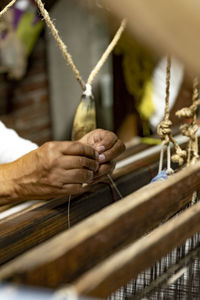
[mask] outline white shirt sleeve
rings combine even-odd
[[[15,160],[29,152],[38,148],[38,146],[34,143],[30,141],[20,137],[13,129],[8,129],[0,120],[0,164],[7,163],[11,162]]]

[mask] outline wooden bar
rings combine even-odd
[[[158,182],[148,185],[143,188],[97,213],[71,229],[60,234],[2,267],[0,270],[0,280],[12,279],[20,282],[51,287],[56,287],[65,283],[69,283],[73,281],[93,266],[97,264],[110,255],[148,232],[170,215],[174,214],[190,200],[190,196],[194,190],[198,190],[200,186],[200,162],[194,166],[188,167],[173,175],[167,180],[163,182]]]
[[[68,207],[68,198],[62,198],[45,202],[41,201],[26,209],[21,212],[16,213],[4,219],[0,220],[0,230],[1,234],[0,239],[0,264],[3,264],[44,241],[69,228],[67,215]],[[113,200],[111,190],[108,186],[108,184],[99,184],[92,187],[86,194],[76,197],[71,200],[70,211],[70,225],[72,226],[94,213],[113,203],[113,201],[119,200],[116,194]],[[156,173],[157,169],[157,154],[146,158],[147,162],[140,160],[136,162],[118,170],[114,176],[117,185],[122,195],[125,196],[131,193],[149,182]]]
[[[188,238],[200,231],[200,203],[198,203],[176,216],[150,233],[106,260],[101,264],[92,269],[81,277],[72,285],[72,289],[78,294],[98,298],[105,298],[132,279],[134,278],[141,272],[152,266],[153,264],[171,251],[176,247],[180,246]]]

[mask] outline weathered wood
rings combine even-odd
[[[55,287],[66,282],[71,282],[77,278],[83,273],[106,257],[119,250],[120,247],[124,246],[140,237],[157,225],[170,214],[177,212],[187,201],[184,199],[200,187],[200,162],[195,165],[182,170],[164,182],[158,182],[148,185],[118,202],[104,209],[68,231],[66,231],[52,239],[21,256],[0,269],[0,280],[11,278],[24,283]]]
[[[77,294],[90,296],[97,298],[105,298],[132,279],[136,277],[139,273],[152,266],[157,261],[176,247],[180,246],[188,238],[200,231],[200,203],[198,203],[176,216],[150,233],[106,260],[101,264],[92,269],[81,277],[72,285],[73,289]]]
[[[47,201],[49,202],[40,202],[25,210],[19,213],[17,213],[0,221],[0,265],[6,262],[27,250],[41,243],[64,230],[68,229],[68,220],[67,216],[68,206],[68,199],[66,198]],[[99,185],[95,185],[92,191],[78,197],[72,199],[70,207],[70,222],[71,226],[79,222],[85,218],[105,207],[113,203],[112,193],[108,185],[102,184]],[[153,173],[157,167],[157,163],[152,164],[152,160],[149,168],[139,163],[131,165],[130,167],[122,169],[123,173],[119,170],[116,176],[115,175],[116,182],[123,196],[124,196],[136,190],[150,181]],[[117,196],[115,200],[119,199]]]

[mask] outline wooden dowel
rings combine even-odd
[[[151,232],[151,233],[132,244],[106,260],[101,264],[92,269],[81,277],[72,285],[73,289],[77,294],[91,296],[89,297],[105,298],[132,279],[136,277],[140,273],[153,265],[157,261],[176,247],[181,245],[187,238],[200,231],[200,203],[197,203],[172,219]]]
[[[90,268],[100,262],[106,257],[119,250],[119,248],[137,239],[160,223],[168,216],[173,214],[189,201],[187,197],[191,195],[193,190],[197,190],[200,186],[200,162],[193,166],[191,166],[172,176],[164,182],[158,182],[148,185],[118,202],[104,209],[73,228],[58,235],[54,238],[30,251],[9,263],[0,269],[0,280],[12,277],[19,282],[54,287],[64,283],[73,281]]]

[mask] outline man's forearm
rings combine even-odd
[[[10,164],[6,164],[0,165],[0,206],[6,205],[8,204],[12,204],[16,203],[20,201],[19,197],[17,194],[17,189],[15,181],[13,177],[12,178],[12,173],[14,170],[12,167],[12,163]]]

